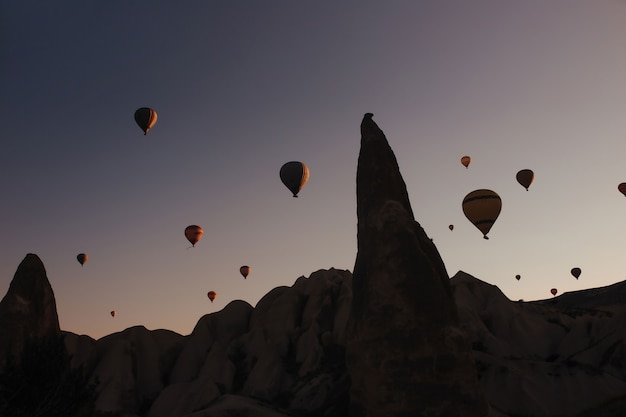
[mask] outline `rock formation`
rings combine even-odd
[[[579,416],[584,409],[588,416],[623,416],[626,402],[626,300],[623,296],[626,289],[626,282],[602,288],[567,293],[547,301],[526,303],[509,300],[496,286],[490,285],[460,271],[451,280],[463,327],[467,329],[473,344],[481,385],[492,407],[504,415],[545,416]],[[612,409],[617,403],[621,404],[620,412],[608,413],[601,409]]]
[[[406,188],[395,157],[383,133],[368,112],[361,123],[361,149],[358,162],[357,181],[358,252],[353,274],[353,297],[346,349],[346,365],[351,378],[350,413],[351,417],[434,416],[487,416],[488,408],[478,383],[470,344],[458,326],[458,318],[445,267],[434,245],[414,218]]]
[[[98,381],[96,410],[132,417],[225,417],[235,415],[248,415],[272,417],[304,416],[345,417],[348,409],[349,379],[345,366],[346,325],[352,305],[352,280],[349,271],[318,270],[308,278],[299,277],[292,287],[279,287],[269,292],[255,308],[242,301],[234,301],[222,310],[202,317],[190,336],[183,336],[167,330],[151,330],[138,326],[95,340],[87,336],[62,331],[74,368],[81,367],[93,382]],[[576,417],[622,416],[626,400],[626,304],[623,297],[626,281],[607,287],[569,293],[541,302],[512,302],[497,288],[460,271],[450,281],[461,325],[471,339],[480,384],[490,405],[493,416]],[[0,316],[1,322],[18,328],[29,320],[28,315],[13,315],[9,312]],[[441,396],[448,395],[447,387],[441,387]]]
[[[27,339],[41,339],[51,336],[57,336],[61,335],[53,290],[48,280],[45,268],[39,257],[34,254],[27,254],[18,267],[7,293],[0,303],[0,328],[2,332],[0,339],[0,370],[3,366],[7,353],[18,357]]]
[[[191,335],[185,336],[166,330],[149,330],[139,325],[94,341],[89,336],[60,332],[53,293],[40,258],[29,253],[19,266],[6,296],[0,303],[0,354],[19,352],[26,340],[62,334],[74,371],[84,372],[96,386],[95,409],[106,414],[128,417],[224,417],[243,415],[263,417],[346,417],[377,416],[621,417],[626,406],[626,281],[608,287],[569,293],[541,302],[512,302],[497,288],[460,271],[450,281],[437,250],[413,216],[405,185],[387,140],[368,113],[362,122],[362,142],[357,179],[358,251],[354,273],[332,269],[321,270],[267,293],[254,308],[244,301],[232,301],[223,310],[201,317]],[[8,379],[0,378],[0,395],[14,384],[1,385]],[[77,403],[71,396],[65,396],[64,403]],[[41,381],[39,372],[33,380]]]
[[[232,301],[223,310],[201,317],[190,336],[183,336],[164,330],[151,331],[139,326],[95,340],[67,332],[65,341],[69,351],[77,360],[73,366],[83,366],[91,376],[92,381],[100,381],[96,409],[107,412],[119,412],[150,417],[168,417],[197,416],[225,417],[238,413],[257,416],[286,416],[290,415],[340,417],[346,416],[349,382],[344,363],[345,330],[351,303],[351,274],[347,271],[331,269],[317,271],[308,278],[299,277],[292,287],[278,287],[266,294],[254,308],[244,301]]]

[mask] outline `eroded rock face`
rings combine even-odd
[[[60,330],[54,294],[46,273],[45,267],[39,257],[34,254],[27,254],[18,267],[7,293],[0,303],[0,328],[2,332],[0,339],[0,365],[3,365],[7,353],[11,353],[17,357],[21,351],[27,339],[41,339],[51,336],[60,336]]]
[[[383,133],[368,112],[361,123],[362,138],[357,173],[358,252],[353,275],[353,297],[346,349],[346,364],[352,383],[350,394],[350,412],[352,417],[369,416],[487,416],[488,407],[478,384],[470,344],[465,335],[458,327],[458,317],[444,265],[434,245],[414,218],[407,192],[394,155]]]
[[[623,415],[623,401],[620,412],[610,413],[615,401],[626,398],[626,305],[620,295],[626,287],[626,281],[602,288],[573,292],[542,302],[527,303],[509,300],[497,287],[481,281],[466,273],[459,271],[450,281],[459,310],[462,325],[468,332],[474,347],[479,380],[491,405],[506,415],[521,415],[542,417],[555,416],[581,416],[584,409],[591,416]]]

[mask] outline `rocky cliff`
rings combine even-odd
[[[0,337],[0,370],[9,353],[19,359],[19,355],[24,346],[25,341],[32,339],[42,339],[52,336],[61,335],[53,290],[48,280],[45,268],[39,257],[34,254],[27,254],[18,267],[7,293],[0,303],[0,329],[2,329],[2,337]]]
[[[404,183],[395,157],[383,133],[368,112],[361,123],[361,149],[358,162],[357,181],[358,252],[353,274],[353,299],[348,331],[346,362],[352,383],[350,393],[350,415],[354,417],[424,416],[468,416],[485,417],[489,412],[477,380],[471,346],[458,324],[458,318],[445,267],[434,244],[415,220]]]

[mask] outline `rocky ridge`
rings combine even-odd
[[[353,276],[349,271],[321,270],[297,279],[293,285],[274,288],[253,307],[242,301],[233,301],[222,310],[202,317],[187,337],[167,330],[151,330],[138,326],[95,340],[87,336],[60,331],[54,296],[41,259],[30,253],[19,266],[8,292],[0,304],[0,324],[6,337],[0,338],[1,354],[18,354],[25,341],[63,334],[67,351],[72,355],[72,368],[81,370],[96,387],[95,407],[98,412],[127,417],[316,416],[481,416],[508,417],[531,416],[622,416],[626,397],[626,317],[625,282],[608,287],[561,295],[548,301],[527,303],[508,300],[499,289],[460,271],[450,280],[435,246],[415,220],[393,151],[369,113],[363,119],[357,183],[358,253]]]

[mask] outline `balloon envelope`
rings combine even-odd
[[[552,288],[551,291],[551,293],[554,297],[557,293],[557,289],[556,288]]]
[[[471,160],[470,156],[463,156],[461,159],[461,164],[467,168],[471,162]]]
[[[116,311],[114,310],[110,312],[111,316],[114,317],[116,316]]]
[[[454,225],[450,224],[452,225],[449,225],[449,229],[452,231],[454,229]]]
[[[293,197],[297,197],[298,192],[305,186],[309,178],[309,169],[304,163],[296,161],[292,161],[284,164],[280,170],[280,178],[283,183],[292,193]]]
[[[463,200],[462,207],[465,216],[482,232],[485,239],[488,239],[487,235],[500,213],[502,205],[501,199],[498,194],[493,191],[485,189],[479,189],[467,194]]]
[[[581,274],[582,270],[580,268],[576,267],[571,269],[571,273],[577,280]]]
[[[240,268],[240,272],[242,276],[243,276],[245,280],[250,272],[251,268],[248,266],[241,266]]]
[[[201,238],[203,234],[203,230],[202,227],[195,225],[191,225],[185,228],[185,236],[190,243],[191,243],[193,247]]]
[[[516,275],[515,277],[518,281],[522,278],[521,277],[520,275]]]
[[[625,196],[626,196],[626,183],[620,183],[618,186],[618,190]]]
[[[212,303],[216,297],[216,295],[217,295],[215,291],[210,291],[206,294]]]
[[[84,253],[81,253],[77,255],[77,259],[81,266],[85,264],[86,263],[88,259],[88,255]]]
[[[516,178],[519,184],[526,188],[527,192],[529,187],[532,183],[534,179],[534,173],[532,170],[528,169],[522,169],[524,170],[520,170],[516,175]]]
[[[154,126],[158,118],[157,114],[155,110],[147,107],[144,107],[137,109],[134,115],[135,120],[144,133],[145,136],[149,130]]]

